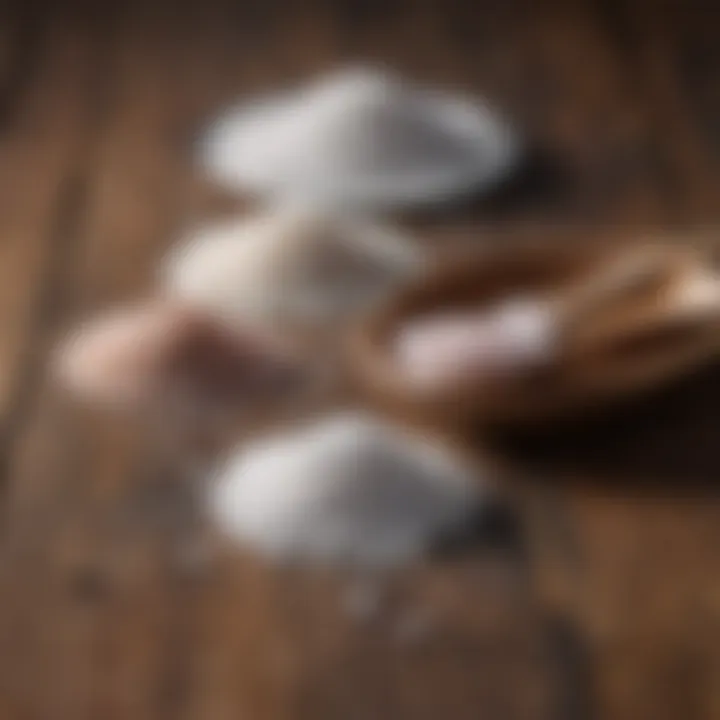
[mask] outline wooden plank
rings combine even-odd
[[[7,486],[12,485],[14,440],[23,433],[28,411],[34,401],[44,353],[48,350],[47,326],[55,321],[68,262],[72,258],[74,242],[68,224],[77,209],[78,189],[99,110],[98,68],[102,68],[101,37],[89,43],[81,28],[69,26],[63,13],[34,6],[28,12],[38,12],[33,43],[41,52],[35,73],[32,59],[23,60],[24,80],[28,85],[22,93],[16,90],[18,107],[7,106],[3,124],[2,151],[2,279],[2,357],[4,368],[2,395],[3,434],[2,469]],[[24,615],[29,610],[39,610],[38,601],[49,588],[30,573],[25,565],[46,539],[44,532],[31,533],[21,555],[11,560],[6,542],[3,546],[2,583],[3,587],[2,638],[4,664],[2,712],[9,717],[30,712],[26,698],[37,696],[29,667],[42,665],[42,654],[32,638],[42,615]],[[3,538],[7,541],[10,524],[3,522]],[[64,627],[58,626],[55,633],[64,633]]]
[[[703,105],[702,77],[712,76],[718,61],[711,49],[717,46],[717,9],[710,4],[699,2],[680,3],[676,2],[654,3],[640,0],[599,4],[601,14],[605,16],[616,45],[624,56],[628,70],[628,80],[651,114],[657,146],[661,155],[660,172],[669,220],[680,228],[687,223],[707,223],[716,220],[720,176],[717,169],[713,125],[712,106]],[[691,60],[703,50],[703,70],[699,72],[699,62]]]
[[[718,465],[706,462],[714,415],[703,408],[713,403],[707,387],[686,397],[681,408],[619,424],[616,434],[628,457],[614,457],[596,436],[595,456],[608,453],[602,468],[588,469],[598,487],[557,485],[558,467],[535,479],[532,515],[543,519],[536,557],[541,586],[552,604],[567,614],[590,647],[597,718],[713,718],[717,714],[718,694],[711,676],[718,664],[716,648],[719,636],[716,571],[720,558],[717,525],[719,506],[712,486]],[[701,22],[699,4],[666,13],[667,4],[632,2],[577,4],[552,31],[553,13],[543,8],[543,22],[527,24],[542,35],[550,65],[547,74],[553,84],[569,83],[576,103],[547,123],[562,143],[575,138],[568,157],[585,164],[589,183],[578,190],[581,218],[624,223],[682,229],[714,218],[718,185],[710,141],[699,132],[700,124],[687,102],[687,83],[674,40],[682,22]],[[634,467],[636,484],[616,478],[617,473]],[[609,58],[614,71],[603,73],[601,57]],[[674,479],[662,483],[659,476],[674,472]],[[627,107],[626,126],[616,124]],[[604,94],[613,87],[621,89],[621,95]],[[714,39],[717,45],[717,30],[705,30]],[[623,152],[629,154],[632,164],[623,163]],[[565,451],[576,441],[566,438]],[[684,40],[691,45],[694,32]]]
[[[173,586],[158,575],[158,537],[137,532],[145,544],[130,542],[137,530],[124,508],[132,494],[131,478],[137,463],[134,440],[114,428],[72,411],[48,382],[42,382],[31,407],[27,427],[14,449],[12,483],[8,499],[4,574],[3,641],[12,648],[22,639],[22,649],[2,671],[8,705],[42,717],[94,717],[130,707],[136,717],[156,717],[167,701],[157,691],[171,663],[184,655],[173,655]],[[80,196],[63,232],[78,237],[78,252],[65,262],[66,269],[54,294],[55,312],[42,329],[39,348],[43,355],[62,329],[105,303],[147,287],[153,264],[187,204],[184,194],[188,176],[184,148],[199,106],[207,95],[196,80],[188,86],[187,69],[199,59],[188,42],[194,20],[185,13],[182,34],[166,33],[168,20],[176,22],[175,13],[126,5],[119,18],[106,18],[117,37],[76,27],[85,15],[59,30],[59,39],[73,48],[88,48],[82,67],[94,67],[96,50],[111,53],[110,73],[99,80],[110,95],[104,130],[96,143],[73,114],[66,123],[91,148],[80,167]],[[57,103],[69,102],[74,112],[80,101],[68,95],[56,78],[49,84],[54,103],[45,108],[40,119],[52,124]],[[54,46],[47,47],[48,63],[63,60]],[[80,74],[67,81],[81,90],[89,84]],[[115,623],[126,632],[118,646]],[[127,607],[143,609],[139,615],[127,614]],[[41,693],[33,691],[37,681],[44,687]]]
[[[2,134],[0,138],[0,209],[2,228],[0,247],[0,323],[3,329],[0,341],[0,416],[3,426],[12,424],[11,417],[22,400],[34,360],[29,353],[36,317],[40,312],[42,284],[54,260],[51,231],[67,199],[67,178],[72,175],[77,152],[82,139],[81,125],[92,108],[78,73],[92,74],[91,68],[77,69],[84,61],[83,50],[74,46],[71,38],[61,38],[63,29],[52,26],[50,17],[40,20],[20,16],[8,26],[16,29],[11,41],[22,48],[10,51],[8,59],[13,63],[6,74],[2,98]],[[44,61],[41,68],[36,68],[41,61],[40,54],[50,48],[58,54],[54,65]],[[54,113],[53,123],[48,123],[49,113]],[[67,103],[58,102],[64,96]]]
[[[638,414],[624,413],[593,436],[583,433],[595,462],[585,466],[596,487],[591,491],[584,485],[554,486],[557,470],[545,476],[544,504],[533,511],[546,517],[540,546],[549,553],[538,562],[542,582],[553,602],[560,602],[588,640],[593,654],[599,718],[714,718],[718,707],[716,675],[720,621],[716,569],[720,560],[718,525],[716,427],[716,373],[710,372],[668,394],[667,400]],[[680,230],[703,224],[712,217],[717,180],[709,139],[697,130],[699,123],[687,106],[673,40],[673,25],[658,7],[632,3],[627,15],[614,16],[614,29],[632,49],[637,74],[632,79],[644,98],[652,123],[652,131],[664,169],[658,183],[665,211],[657,219]],[[577,450],[579,438],[566,428],[565,453],[573,446],[576,461],[583,453]],[[558,538],[558,524],[565,532]]]
[[[694,718],[713,718],[717,703],[714,670],[717,666],[718,621],[717,616],[717,580],[712,573],[718,562],[717,503],[705,498],[656,497],[646,492],[633,496],[601,488],[593,493],[564,490],[555,510],[567,525],[575,565],[556,548],[545,557],[540,576],[551,599],[571,618],[587,642],[592,658],[593,681],[596,691],[598,718],[673,718],[682,713]],[[546,535],[538,541],[545,546],[559,542]]]
[[[25,89],[29,86],[38,56],[39,25],[37,16],[24,4],[7,0],[3,0],[0,5],[0,124],[5,127],[10,124]]]
[[[629,224],[641,226],[655,222],[659,210],[654,165],[654,151],[646,109],[627,82],[622,62],[606,37],[591,7],[586,2],[554,2],[541,4],[517,0],[507,3],[451,3],[447,11],[435,4],[435,23],[448,27],[448,57],[453,57],[457,72],[477,89],[498,100],[527,137],[529,155],[524,174],[488,202],[476,203],[474,221],[485,216],[508,225],[547,225]]]

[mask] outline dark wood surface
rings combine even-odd
[[[63,399],[46,376],[47,355],[60,333],[89,312],[149,289],[156,261],[188,220],[215,215],[233,206],[196,176],[188,149],[195,132],[225,103],[245,94],[297,80],[346,60],[380,60],[421,79],[487,94],[508,111],[533,141],[533,160],[520,180],[491,198],[422,223],[429,240],[491,234],[494,228],[601,225],[610,232],[678,230],[716,222],[720,199],[720,9],[713,2],[476,0],[237,2],[1,2],[0,6],[0,447],[2,530],[0,550],[0,718],[6,719],[352,719],[413,718],[707,720],[720,717],[720,508],[713,475],[692,494],[551,488],[538,494],[542,516],[558,537],[537,577],[508,543],[494,543],[458,563],[438,563],[394,581],[370,618],[350,612],[347,581],[268,569],[252,558],[205,553],[204,531],[173,465],[133,430],[91,417]]]

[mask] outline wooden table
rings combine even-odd
[[[713,476],[692,494],[549,490],[545,498],[570,553],[551,553],[571,606],[565,615],[536,591],[526,563],[509,540],[483,546],[469,558],[412,572],[392,585],[376,613],[330,578],[270,570],[252,558],[202,556],[203,529],[172,467],[130,429],[90,417],[61,398],[46,375],[47,354],[63,329],[100,307],[149,289],[156,261],[186,222],[231,208],[196,176],[188,148],[195,131],[225,103],[244,94],[298,80],[341,61],[377,59],[424,80],[488,94],[516,119],[537,149],[523,179],[492,198],[422,224],[434,242],[521,227],[602,225],[608,231],[682,230],[715,221],[720,203],[720,8],[699,0],[573,0],[541,3],[528,0],[349,0],[142,2],[3,1],[0,9],[0,456],[3,478],[0,572],[0,718],[11,719],[352,719],[416,718],[702,720],[720,717],[720,506]]]

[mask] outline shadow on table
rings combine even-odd
[[[706,368],[662,391],[649,394],[637,401],[616,406],[589,417],[558,422],[530,430],[495,432],[490,443],[502,456],[549,479],[581,481],[611,487],[627,493],[650,492],[679,497],[717,491],[720,472],[720,448],[718,444],[720,421],[720,365]]]

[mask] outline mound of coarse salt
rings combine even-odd
[[[501,376],[549,359],[555,349],[557,319],[552,304],[531,298],[510,298],[496,307],[473,311],[438,314],[415,319],[401,329],[395,343],[396,359],[402,369],[403,376],[420,387],[436,390],[468,381],[491,382]]]
[[[210,511],[224,533],[274,559],[285,561],[312,561],[386,567],[417,560],[445,535],[463,531],[475,515],[486,494],[477,476],[446,449],[361,414],[341,414],[261,441],[237,452],[220,472],[210,496]]]
[[[455,96],[450,93],[419,88],[389,73],[368,69],[353,69],[337,72],[303,88],[231,110],[211,127],[202,145],[202,160],[209,173],[226,186],[276,198],[320,201],[329,204],[376,207],[435,202],[484,188],[504,178],[518,156],[518,140],[509,125],[480,101]]]
[[[162,285],[170,295],[245,323],[267,326],[281,325],[315,329],[338,323],[381,299],[424,266],[424,253],[419,247],[395,231],[370,223],[321,212],[292,207],[256,218],[228,221],[201,229],[171,253],[163,269]]]
[[[235,331],[225,327],[212,317],[177,304],[155,301],[115,309],[80,326],[58,347],[53,367],[59,381],[76,395],[91,401],[136,408],[181,400],[197,408],[221,404],[242,406],[251,402],[261,403],[274,394],[282,393],[304,381],[305,368],[284,348],[255,333]]]

